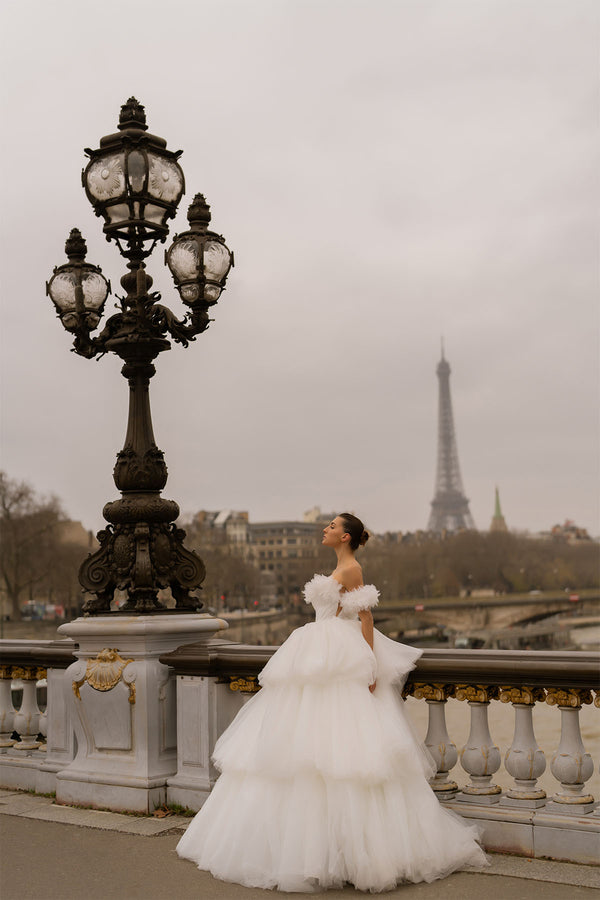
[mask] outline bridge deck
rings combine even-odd
[[[176,816],[159,819],[56,806],[51,799],[28,794],[0,791],[0,838],[3,849],[0,859],[0,877],[3,900],[78,900],[83,896],[88,900],[162,900],[166,897],[188,900],[267,900],[279,894],[220,882],[175,855],[175,845],[189,820]],[[487,893],[505,900],[519,900],[541,889],[545,900],[591,900],[597,893],[600,870],[592,867],[490,854],[491,867],[485,874],[458,872],[443,881],[444,900],[478,900]],[[391,900],[440,900],[440,882],[429,884],[405,885],[384,895]],[[310,895],[333,900],[358,896],[353,887],[342,890]]]

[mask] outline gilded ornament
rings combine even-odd
[[[12,679],[12,667],[8,665],[2,665],[0,668],[0,679]]]
[[[489,700],[498,699],[499,695],[499,687],[492,685],[468,685],[462,684],[456,686],[456,699],[461,701],[466,700],[469,702],[489,703]]]
[[[38,667],[36,670],[36,679],[38,680],[42,680],[47,678],[47,669],[43,667]]]
[[[504,703],[509,703],[532,706],[539,701],[543,702],[546,697],[545,689],[540,687],[529,687],[523,686],[519,687],[503,686],[500,689],[500,701]]]
[[[256,693],[260,690],[260,686],[257,681],[256,677],[251,677],[247,679],[246,678],[231,676],[229,686],[231,691],[238,691],[242,693]]]
[[[582,704],[592,704],[592,695],[591,690],[584,688],[577,688],[565,689],[549,688],[547,692],[546,702],[551,706],[555,705],[562,707],[581,708]]]
[[[597,708],[600,708],[600,692],[596,691],[595,693],[594,704]]]
[[[424,683],[415,683],[412,692],[416,699],[423,699],[431,701],[445,702],[449,697],[454,696],[454,685],[436,683],[432,684]]]
[[[73,690],[77,699],[81,699],[80,688],[86,681],[95,690],[102,692],[110,691],[118,684],[121,679],[123,671],[128,664],[134,662],[132,658],[125,660],[120,656],[117,649],[104,648],[95,659],[88,660],[84,677],[72,683]],[[128,683],[129,693],[129,702],[135,705],[136,697],[136,691],[134,683]]]
[[[36,669],[32,667],[28,667],[12,666],[12,676],[14,679],[18,679],[26,681],[37,681]]]

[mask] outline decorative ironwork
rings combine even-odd
[[[172,245],[165,255],[165,260],[171,271],[177,288],[183,301],[193,309],[198,303],[212,305],[216,303],[225,285],[227,276],[234,263],[233,255],[226,246],[224,240],[220,235],[207,230],[211,218],[210,209],[203,195],[197,194],[189,208],[188,215],[190,230],[180,235],[176,235]]]
[[[438,448],[435,493],[431,506],[431,511],[427,527],[429,531],[440,533],[445,531],[453,532],[465,529],[474,529],[475,525],[469,509],[469,502],[465,495],[460,470],[454,425],[450,387],[450,366],[444,357],[443,345],[442,356],[437,368],[439,382],[438,429]]]
[[[178,159],[182,152],[168,152],[164,139],[148,134],[143,106],[133,96],[122,106],[118,133],[101,138],[99,150],[85,150],[91,159],[83,175],[83,185],[97,215],[105,217],[104,231],[108,240],[115,239],[122,255],[128,259],[129,272],[120,279],[124,294],[117,297],[119,310],[108,318],[99,334],[92,335],[99,323],[109,286],[97,267],[85,262],[86,247],[80,233],[74,228],[66,246],[69,263],[56,269],[48,288],[65,328],[74,334],[74,352],[89,359],[113,352],[123,361],[122,373],[129,383],[129,416],[124,446],[117,455],[113,476],[122,498],[105,504],[103,513],[109,525],[98,533],[100,548],[83,562],[79,574],[80,584],[89,595],[82,609],[86,615],[118,612],[138,614],[165,611],[165,606],[158,598],[158,590],[170,588],[176,611],[196,611],[203,605],[194,594],[206,576],[202,559],[183,545],[185,532],[173,524],[180,512],[176,502],[160,497],[168,476],[163,454],[154,441],[149,398],[149,382],[155,373],[154,360],[175,342],[185,347],[209,327],[208,309],[220,295],[233,260],[221,237],[205,230],[210,218],[206,201],[202,212],[197,194],[190,215],[192,231],[202,246],[195,278],[205,287],[197,298],[185,299],[189,309],[181,319],[160,302],[160,293],[151,292],[152,278],[146,273],[144,259],[150,254],[157,240],[164,241],[168,232],[168,220],[174,216],[185,185]],[[110,610],[116,589],[127,592],[126,604],[119,610]]]
[[[164,241],[168,233],[168,220],[174,217],[185,186],[184,176],[178,161],[182,151],[173,152],[166,149],[166,140],[147,132],[144,107],[132,96],[122,108],[117,132],[103,137],[97,150],[85,149],[90,161],[82,174],[82,182],[89,200],[97,215],[105,218],[104,231],[108,240],[115,239],[123,255],[134,261],[138,261],[151,253],[157,241]],[[149,242],[151,247],[146,250],[144,245]]]

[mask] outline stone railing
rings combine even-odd
[[[565,652],[445,650],[427,649],[404,685],[403,696],[425,701],[428,708],[428,726],[425,742],[439,769],[430,784],[442,803],[480,825],[486,847],[531,856],[548,856],[590,863],[600,860],[600,810],[586,786],[595,766],[584,747],[578,722],[582,704],[600,705],[600,654]],[[198,809],[218,776],[209,759],[216,740],[244,701],[259,689],[257,675],[276,649],[214,641],[210,646],[190,644],[160,658],[178,677],[178,773],[169,780],[168,796],[174,801]],[[546,767],[546,753],[537,744],[534,729],[534,707],[542,702],[556,707],[560,721],[560,741],[551,758],[550,768],[557,787],[550,797],[536,783]],[[502,764],[502,756],[490,733],[489,710],[491,702],[511,704],[514,710],[514,736],[503,762],[512,784],[505,792],[493,781]],[[450,698],[466,702],[470,709],[470,734],[460,753],[447,731],[445,709]],[[460,789],[450,773],[459,760],[468,782]]]
[[[0,645],[0,785],[45,793],[54,791],[56,774],[73,758],[75,743],[64,676],[65,669],[74,662],[73,641],[39,641],[1,640]]]
[[[404,686],[404,696],[425,702],[428,709],[428,727],[425,741],[438,767],[431,784],[441,803],[481,826],[485,847],[532,856],[546,856],[590,863],[600,860],[600,809],[586,785],[592,775],[594,764],[582,741],[579,720],[582,704],[600,705],[600,654],[573,652],[426,650]],[[0,785],[44,792],[55,790],[56,776],[74,759],[75,750],[73,719],[76,693],[64,670],[74,662],[75,643],[70,642],[0,641]],[[158,657],[166,675],[177,680],[177,764],[165,781],[166,802],[199,809],[218,776],[210,761],[214,744],[244,702],[259,690],[257,676],[276,648],[238,644],[217,638],[184,646]],[[493,738],[495,704],[511,704],[514,710],[514,736],[504,758],[504,768],[512,783],[506,791],[495,783],[502,765],[501,753]],[[556,707],[560,723],[559,747],[539,748],[534,731],[535,707],[543,703]],[[470,733],[460,753],[448,732],[445,710],[449,699],[465,702],[470,709]],[[537,782],[547,766],[545,750],[551,752],[550,769],[556,788],[547,795]],[[45,713],[37,706],[36,683],[46,675],[49,699]],[[16,712],[12,707],[11,688],[22,683],[22,701]],[[466,782],[460,789],[452,771],[460,759]]]

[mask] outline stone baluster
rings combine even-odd
[[[591,777],[594,767],[590,754],[585,751],[580,731],[579,712],[583,703],[588,704],[592,703],[592,695],[590,690],[582,688],[568,689],[558,689],[550,688],[547,692],[546,702],[550,705],[557,705],[561,714],[561,736],[559,746],[551,760],[551,772],[560,783],[560,790],[555,793],[545,809],[563,814],[579,816],[595,809],[594,797],[589,793],[584,792],[585,782]]]
[[[453,799],[456,795],[458,788],[457,783],[449,778],[449,773],[456,763],[458,758],[456,746],[451,740],[447,730],[445,712],[448,697],[454,693],[453,685],[435,684],[424,684],[416,683],[411,691],[416,699],[425,699],[428,706],[428,728],[424,743],[431,754],[437,766],[437,771],[435,775],[430,781],[430,785],[439,800]]]
[[[39,712],[36,693],[37,673],[36,668],[13,666],[12,671],[13,678],[23,681],[23,692],[21,705],[15,716],[14,726],[21,739],[15,744],[13,749],[28,753],[38,748],[41,744],[37,739],[39,731]]]
[[[39,746],[39,750],[46,752],[47,748],[48,720],[48,689],[46,692],[46,705],[42,711],[36,697],[39,713],[38,731],[43,736],[44,740]],[[47,679],[47,670],[44,668],[38,668],[36,671],[36,679],[39,681]]]
[[[13,746],[15,742],[12,737],[14,726],[15,710],[13,706],[11,689],[12,681],[12,674],[10,666],[0,666],[0,750],[8,748]]]
[[[500,767],[501,755],[498,747],[494,744],[489,730],[488,717],[489,700],[498,698],[499,690],[496,686],[472,685],[457,685],[455,695],[458,700],[467,700],[471,711],[470,733],[466,744],[460,752],[461,765],[470,777],[470,783],[461,790],[456,799],[460,801],[482,804],[496,803],[500,800],[501,788],[492,782],[493,775]]]
[[[600,691],[595,691],[594,702],[594,706],[600,710]],[[593,813],[594,816],[600,818],[600,804],[598,804],[595,809]]]
[[[546,766],[545,754],[537,744],[534,732],[532,712],[536,701],[545,701],[545,692],[544,688],[512,687],[500,687],[500,700],[504,703],[512,702],[515,713],[515,723],[513,741],[505,756],[505,768],[514,780],[514,785],[500,800],[501,805],[536,809],[546,804],[546,792],[536,787],[537,780],[545,770]]]

